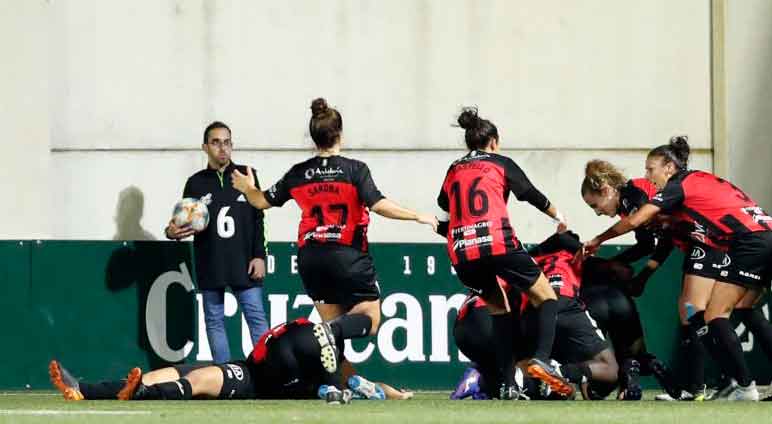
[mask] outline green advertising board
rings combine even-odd
[[[6,330],[0,357],[8,366],[0,367],[0,389],[48,388],[46,364],[52,357],[61,360],[79,377],[87,379],[120,378],[133,366],[150,369],[177,362],[211,361],[203,320],[201,298],[195,292],[192,244],[167,242],[29,241],[0,241],[0,282],[7,292],[0,302],[0,314]],[[378,336],[350,343],[345,352],[358,371],[370,378],[414,389],[450,389],[468,364],[452,341],[452,324],[465,292],[453,273],[443,244],[377,243],[371,245],[382,290],[382,320]],[[674,254],[648,285],[645,295],[637,301],[643,321],[649,350],[667,361],[674,360],[678,335],[676,299],[680,288],[680,256]],[[304,294],[297,270],[296,249],[294,243],[270,243],[265,286],[265,300],[271,326],[302,316],[318,320],[310,299]],[[233,359],[242,358],[253,348],[234,296],[227,294],[225,309]],[[737,329],[754,371],[766,383],[772,375],[767,359],[741,324]],[[602,254],[611,255],[621,247],[604,247]],[[768,316],[767,298],[763,309]]]

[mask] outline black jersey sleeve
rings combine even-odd
[[[662,190],[655,194],[655,196],[648,202],[662,209],[662,211],[667,212],[674,210],[684,203],[685,196],[681,179],[671,179]]]
[[[256,221],[255,230],[255,242],[253,250],[252,258],[261,258],[265,260],[267,248],[264,221],[264,212],[261,210],[255,209],[255,217]],[[257,189],[260,190],[261,188],[257,174],[257,171],[253,168],[254,181]]]
[[[541,211],[546,211],[551,206],[550,201],[537,189],[533,185],[519,166],[513,160],[506,158],[505,168],[506,178],[509,190],[513,193],[518,200],[525,201],[529,203]]]
[[[288,201],[291,197],[289,183],[290,177],[291,179],[290,171],[266,191],[264,193],[267,202],[276,207],[280,207]]]
[[[668,237],[658,238],[657,245],[654,252],[650,258],[651,260],[656,261],[659,265],[663,264],[673,250],[674,246],[672,238]]]
[[[644,228],[635,229],[636,244],[618,254],[611,259],[626,263],[631,263],[651,254],[655,249],[656,241],[652,232]]]
[[[372,178],[369,168],[366,164],[361,163],[361,166],[356,171],[353,180],[355,186],[360,197],[367,207],[370,208],[379,201],[386,197],[379,191]]]

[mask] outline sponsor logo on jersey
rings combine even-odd
[[[712,264],[712,267],[718,269],[724,268],[730,265],[731,263],[731,258],[726,254],[725,254],[721,264]]]
[[[483,221],[474,224],[455,228],[451,230],[451,235],[456,235],[461,234],[468,235],[472,235],[476,234],[476,229],[481,228],[489,228],[491,225],[490,221]]]
[[[693,268],[698,270],[702,270],[703,268],[703,264],[699,263],[695,263],[694,265],[693,263]]]
[[[240,194],[242,195],[238,196],[237,201],[240,202],[246,202],[246,198],[245,198],[244,194]]]
[[[664,201],[663,195],[662,192],[659,192],[655,194],[655,195],[652,199],[652,200],[661,202]]]
[[[212,195],[211,193],[207,193],[206,195],[200,198],[200,199],[204,204],[208,206],[211,204],[212,200]]]
[[[341,174],[344,174],[344,171],[339,167],[331,168],[333,167],[325,167],[321,168],[310,168],[306,170],[304,174],[305,178],[309,180],[315,177],[323,178],[327,178],[334,177]]]
[[[728,275],[728,271],[725,270],[720,272],[720,276],[725,277],[729,276]]]
[[[750,278],[756,280],[761,280],[761,276],[749,272],[743,271],[739,271],[739,274],[742,276]]]
[[[697,222],[694,222],[694,227],[690,235],[691,238],[704,243],[705,241],[706,236],[707,232],[704,226]]]
[[[232,370],[233,374],[237,380],[242,381],[244,376],[243,371],[239,366],[232,364],[225,364],[229,369],[229,378],[232,378],[230,374]]]
[[[564,285],[564,283],[563,278],[561,274],[553,274],[549,275],[549,281],[550,285],[554,288],[561,289]]]
[[[706,257],[706,253],[705,250],[700,247],[694,247],[691,253],[690,258],[693,260],[700,260]]]
[[[487,236],[483,236],[472,239],[463,239],[455,241],[453,247],[454,250],[465,249],[465,248],[474,246],[481,245],[491,244],[493,242],[493,238],[492,234]]]

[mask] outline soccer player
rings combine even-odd
[[[263,213],[249,206],[243,195],[231,187],[230,176],[233,169],[246,172],[247,166],[239,165],[232,162],[233,143],[230,128],[222,122],[212,122],[204,131],[202,150],[207,154],[208,166],[187,179],[182,196],[198,199],[206,203],[213,223],[204,230],[194,235],[197,286],[202,294],[206,333],[215,363],[224,363],[230,361],[230,352],[227,334],[225,329],[224,302],[225,289],[228,285],[238,301],[249,329],[253,345],[268,328],[263,301],[263,279],[265,275],[265,259],[266,255]],[[167,238],[177,240],[193,235],[194,231],[189,227],[177,227],[172,219],[165,230]],[[255,172],[250,169],[255,185],[260,187]]]
[[[530,301],[538,311],[537,337],[538,345],[528,367],[528,373],[548,383],[554,391],[569,394],[574,388],[547,363],[554,339],[557,308],[557,297],[542,272],[527,253],[516,236],[507,211],[507,202],[510,192],[519,200],[526,201],[559,222],[560,229],[566,229],[565,219],[543,194],[533,186],[524,173],[512,159],[499,154],[500,138],[496,127],[491,121],[480,118],[476,108],[465,108],[457,119],[459,125],[465,132],[465,140],[469,153],[451,164],[438,197],[438,205],[448,216],[448,224],[439,233],[446,237],[448,253],[459,278],[464,285],[484,299],[492,316],[494,332],[498,337],[498,343],[494,344],[498,367],[503,374],[502,398],[514,398],[517,392],[512,363],[513,350],[511,337],[513,325],[513,313],[496,278],[503,278],[508,284],[528,293]]]
[[[335,374],[338,365],[334,340],[325,325],[312,323],[305,319],[298,319],[271,329],[262,336],[246,360],[213,365],[180,365],[155,370],[143,375],[139,368],[132,368],[126,380],[110,381],[95,384],[79,382],[55,360],[49,364],[49,372],[52,383],[63,395],[66,400],[101,399],[142,400],[237,399],[285,399],[295,399],[316,398],[318,389],[323,383],[333,387],[326,395],[328,403],[347,403],[353,394],[333,388],[338,386]]]
[[[538,264],[557,295],[558,309],[555,342],[550,356],[561,364],[558,370],[569,381],[581,388],[584,399],[604,399],[616,385],[618,379],[619,367],[615,357],[597,326],[595,321],[579,299],[579,292],[583,285],[581,270],[583,264],[574,260],[575,255],[582,248],[578,236],[571,232],[555,233],[538,245],[528,251]],[[620,397],[624,398],[629,394],[640,399],[640,387],[637,381],[637,375],[625,374],[626,378]],[[531,317],[533,310],[529,306],[524,313],[526,340],[532,339],[528,335],[534,327]]]
[[[609,332],[617,357],[622,365],[622,379],[629,379],[631,373],[653,374],[669,396],[686,399],[694,399],[704,393],[704,364],[701,344],[696,341],[696,334],[691,329],[682,313],[681,345],[685,355],[689,357],[689,383],[684,394],[675,384],[669,370],[652,355],[646,351],[640,319],[632,297],[640,296],[648,279],[668,257],[674,244],[683,249],[689,248],[669,230],[664,232],[661,225],[654,224],[635,228],[636,244],[611,258],[611,262],[593,258],[585,261],[585,273],[594,274],[585,280],[593,284],[584,286],[582,296],[594,317],[599,321],[602,328]],[[581,189],[583,200],[598,215],[627,217],[647,203],[657,192],[656,186],[644,178],[627,179],[612,163],[600,160],[592,160],[587,163]],[[701,286],[704,281],[702,274],[690,272],[691,264],[688,258],[684,264],[684,277],[682,303],[700,303],[688,297],[696,292],[690,288]],[[649,257],[644,268],[632,279],[622,276],[626,269],[620,264],[630,264],[648,256]],[[619,292],[622,288],[625,294]]]
[[[246,176],[236,169],[233,174],[233,186],[244,194],[255,208],[264,209],[281,206],[293,198],[302,211],[298,232],[298,268],[306,293],[314,300],[316,308],[324,322],[329,324],[337,342],[342,345],[344,339],[359,338],[376,334],[380,320],[380,292],[373,260],[368,251],[367,231],[370,211],[391,219],[415,221],[432,226],[436,231],[437,223],[435,216],[415,212],[400,206],[382,195],[372,178],[368,166],[363,162],[341,156],[343,122],[341,114],[321,97],[312,102],[309,130],[318,154],[310,159],[295,165],[275,184],[266,192],[260,191],[255,185],[249,169]]]
[[[666,214],[691,225],[690,237],[695,241],[727,247],[728,264],[721,272],[709,295],[704,313],[696,313],[688,318],[691,325],[697,329],[697,335],[725,374],[735,379],[727,393],[728,400],[758,400],[759,394],[745,361],[739,341],[729,320],[732,309],[749,293],[767,289],[772,276],[772,219],[742,190],[725,180],[707,172],[687,169],[690,148],[685,137],[674,137],[669,144],[660,146],[650,151],[646,161],[647,178],[660,190],[650,201],[635,212],[585,244],[585,253],[594,253],[602,243],[645,225],[661,214]]]

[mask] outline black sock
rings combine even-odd
[[[558,303],[555,299],[550,299],[543,302],[537,309],[537,345],[534,354],[534,358],[541,360],[548,363],[552,350],[555,336],[555,332],[557,317],[557,311]]]
[[[496,337],[496,341],[492,347],[495,351],[497,365],[502,375],[504,384],[508,386],[514,385],[513,347],[512,335],[513,327],[513,321],[511,313],[496,315],[491,315],[492,321],[493,333]]]
[[[716,349],[716,353],[724,359],[724,363],[718,364],[725,367],[725,371],[729,371],[728,374],[734,377],[738,384],[745,387],[751,383],[751,378],[749,369],[745,360],[740,342],[728,318],[716,318],[709,323],[709,334],[713,339]]]
[[[118,392],[122,389],[126,382],[126,380],[120,380],[116,381],[107,381],[96,383],[79,383],[80,390],[85,399],[92,400],[116,399]]]
[[[566,364],[561,366],[561,372],[564,377],[571,382],[575,384],[581,384],[585,379],[589,382],[592,378],[592,373],[588,365],[584,363],[580,363],[576,364]]]
[[[681,387],[676,378],[673,372],[665,363],[661,361],[654,355],[647,352],[635,356],[640,365],[641,376],[653,376],[664,390],[673,397],[681,392]],[[701,342],[695,341],[699,344]]]
[[[368,315],[362,314],[346,314],[336,318],[328,323],[329,324],[337,341],[340,340],[355,338],[360,338],[368,336],[372,326],[372,320]]]
[[[134,396],[134,400],[190,400],[192,397],[192,388],[190,382],[185,378],[180,378],[179,380],[146,386]]]
[[[698,335],[698,331],[705,331],[706,326],[704,320],[704,311],[698,312],[689,319],[689,324],[681,326],[681,341],[680,346],[682,358],[682,362],[685,366],[686,370],[686,380],[685,389],[691,393],[695,393],[704,389],[705,373],[706,351]]]
[[[754,308],[744,308],[740,309],[736,309],[733,311],[753,335],[755,340],[759,342],[768,359],[772,359],[772,325],[764,316],[760,309]]]

